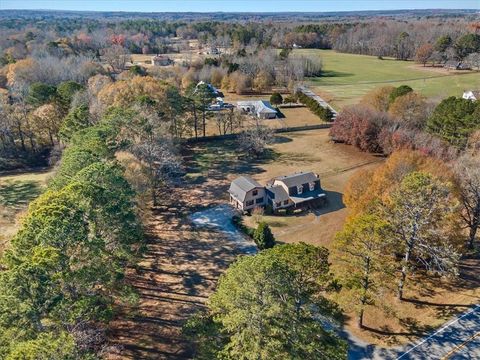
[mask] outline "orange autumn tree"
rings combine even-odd
[[[130,79],[115,82],[108,84],[98,92],[98,98],[101,103],[116,107],[128,107],[141,97],[144,96],[156,101],[161,102],[165,101],[166,92],[168,85],[149,76],[143,77],[137,76]]]
[[[419,171],[429,173],[438,178],[444,181],[449,181],[455,185],[454,178],[452,171],[445,162],[429,156],[425,155],[418,151],[408,150],[401,150],[395,152],[386,160],[384,164],[374,170],[365,170],[358,172],[352,176],[346,186],[343,199],[351,214],[355,215],[363,212],[367,212],[379,202],[385,202],[393,191],[397,188],[405,176],[412,172]]]
[[[361,104],[372,108],[378,111],[386,112],[388,110],[390,102],[389,101],[390,95],[396,87],[390,86],[385,86],[383,87],[376,88],[364,95],[360,102]]]

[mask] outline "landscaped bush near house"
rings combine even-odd
[[[232,217],[232,222],[234,226],[235,226],[241,231],[245,234],[253,239],[255,229],[247,226],[243,223],[243,218],[240,216],[236,215]]]
[[[300,91],[297,91],[296,95],[299,101],[307,106],[314,114],[318,116],[321,120],[329,122],[332,121],[333,115],[332,111],[330,109],[322,107],[318,102],[306,95]]]
[[[272,247],[276,244],[275,239],[273,235],[269,226],[264,222],[259,222],[257,229],[245,225],[241,216],[236,215],[232,217],[232,223],[242,232],[253,240],[257,246],[259,250],[267,249]]]
[[[258,225],[257,229],[254,231],[253,238],[257,246],[260,250],[262,250],[274,247],[276,243],[273,235],[269,226],[264,222],[260,222]]]

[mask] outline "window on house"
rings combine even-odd
[[[288,205],[288,200],[284,200],[283,204],[286,205]]]
[[[246,206],[251,206],[255,203],[254,202],[253,200],[248,200],[250,201],[246,201]]]
[[[299,186],[297,186],[297,192],[298,194],[302,194],[303,190],[303,186],[301,185]]]
[[[258,195],[258,190],[253,190],[252,195],[254,196]]]
[[[264,199],[262,196],[261,198],[257,198],[255,201],[257,204],[262,203]]]
[[[310,182],[309,185],[309,190],[312,191],[313,191],[315,187],[315,183],[314,182]]]
[[[281,202],[277,202],[275,203],[276,207],[280,207],[281,206]]]

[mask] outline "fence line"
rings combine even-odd
[[[283,133],[294,132],[315,130],[322,129],[328,129],[333,125],[330,123],[326,123],[324,124],[308,125],[302,126],[281,128],[273,129],[274,133]],[[185,141],[189,143],[201,142],[205,142],[219,140],[230,139],[234,139],[238,137],[241,133],[233,133],[235,134],[216,135],[212,135],[203,137],[193,138],[186,139]]]

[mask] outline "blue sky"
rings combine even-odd
[[[124,11],[161,12],[182,12],[186,11],[203,12],[217,11],[230,12],[268,12],[291,11],[341,11],[364,10],[413,9],[440,8],[451,8],[458,9],[462,8],[475,9],[480,9],[480,0],[398,0],[394,1],[380,0],[250,0],[127,0],[0,0],[0,9],[47,9],[70,10]]]

